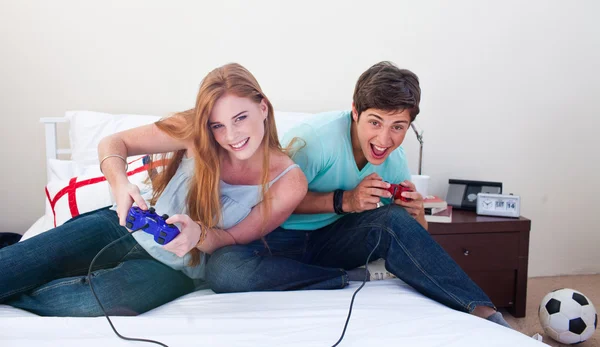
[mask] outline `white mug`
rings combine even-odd
[[[428,188],[430,176],[426,175],[412,175],[411,177],[411,181],[415,186],[416,189],[424,198],[429,195]]]

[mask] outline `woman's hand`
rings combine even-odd
[[[137,187],[128,181],[126,171],[127,165],[126,161],[128,157],[136,155],[174,152],[183,149],[193,148],[193,142],[176,139],[159,129],[157,125],[153,123],[119,132],[105,137],[98,143],[98,158],[101,164],[100,168],[109,183],[117,204],[117,211],[120,226],[125,226],[129,210],[134,202],[143,210],[147,210],[148,208]],[[187,121],[186,116],[177,115],[165,119],[160,123],[178,128]]]
[[[117,212],[119,219],[119,223],[122,227],[126,225],[126,218],[132,205],[134,202],[143,210],[147,210],[148,208],[145,201],[142,197],[139,190],[138,186],[128,181],[124,181],[123,183],[117,184],[113,191],[117,206]]]
[[[180,257],[184,256],[198,244],[202,232],[202,228],[186,214],[178,214],[170,217],[165,221],[168,224],[179,224],[180,234],[167,244],[163,246],[164,249],[173,253]]]
[[[237,244],[236,240],[233,237],[230,233],[226,231],[221,229],[214,228],[207,230],[206,238],[196,246],[200,251],[207,254],[212,254],[216,250],[220,248],[225,246]]]

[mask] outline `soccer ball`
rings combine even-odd
[[[539,309],[539,317],[543,330],[553,339],[565,344],[573,344],[585,341],[591,337],[596,329],[598,317],[594,306],[590,300],[582,293],[572,289],[564,288],[549,292],[542,300]]]

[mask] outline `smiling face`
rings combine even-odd
[[[409,110],[397,111],[386,111],[370,108],[361,113],[360,117],[353,106],[352,115],[353,119],[352,134],[352,138],[354,154],[358,167],[362,169],[367,161],[374,165],[379,165],[383,163],[392,151],[399,147],[403,141],[411,121]]]
[[[213,108],[209,120],[209,127],[215,139],[219,144],[229,155],[231,159],[246,160],[252,157],[256,152],[263,140],[265,133],[265,120],[268,114],[268,108],[263,99],[259,104],[248,98],[239,97],[230,94],[226,94],[218,99]]]

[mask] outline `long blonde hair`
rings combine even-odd
[[[261,183],[262,187],[262,197],[265,204],[264,212],[263,229],[270,211],[270,203],[267,195],[270,161],[270,154],[272,150],[283,151],[278,138],[272,104],[264,94],[259,84],[252,74],[242,66],[236,63],[231,63],[213,70],[202,80],[196,100],[195,108],[177,113],[170,117],[161,120],[155,123],[159,129],[172,137],[193,142],[195,170],[190,182],[189,191],[187,197],[187,213],[191,218],[207,228],[215,228],[221,220],[221,210],[219,184],[220,174],[219,145],[215,139],[209,127],[209,118],[215,104],[219,98],[226,94],[248,98],[257,103],[264,101],[268,108],[268,113],[265,124],[265,135],[262,142],[263,159]],[[153,206],[177,170],[186,150],[180,150],[173,153],[168,153],[162,170],[153,170],[152,180],[153,192],[151,202]],[[199,250],[195,248],[191,251],[192,259],[190,265],[195,265],[199,263]]]

